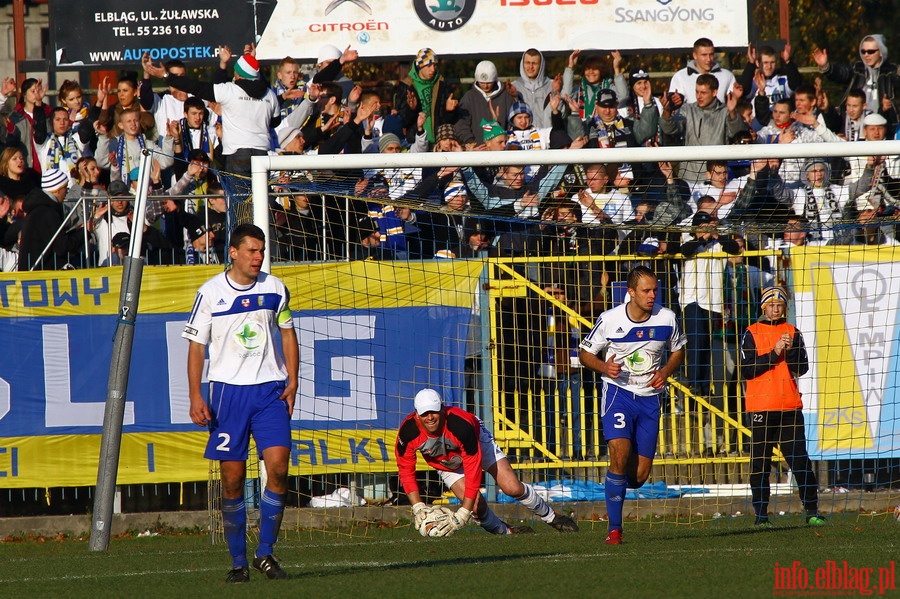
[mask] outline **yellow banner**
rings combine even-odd
[[[283,280],[292,294],[292,308],[296,310],[321,310],[400,307],[430,305],[470,306],[478,277],[484,266],[480,261],[389,262],[365,261],[274,267],[273,274]],[[95,314],[115,314],[118,309],[123,267],[71,271],[45,271],[22,273],[0,273],[0,317],[32,317]],[[222,266],[167,266],[143,268],[139,313],[186,313],[190,311],[198,288],[204,282],[222,271]]]
[[[891,438],[897,401],[892,380],[896,369],[897,341],[895,333],[900,303],[900,246],[826,246],[793,248],[790,255],[797,323],[806,340],[810,361],[810,373],[799,380],[805,408],[813,413],[807,422],[811,456],[815,459],[842,457],[872,457],[874,452],[895,451]]]
[[[96,484],[101,435],[66,435],[39,437],[13,437],[0,439],[0,488],[33,488],[91,486]],[[332,473],[396,473],[393,448],[398,431],[376,430],[339,430],[335,431],[294,431],[291,452],[290,475],[297,476]],[[118,484],[178,483],[207,480],[211,463],[203,457],[209,433],[201,431],[192,433],[136,433],[123,435],[117,479]]]

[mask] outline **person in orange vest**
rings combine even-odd
[[[770,494],[770,475],[773,450],[778,445],[793,473],[806,514],[807,524],[814,526],[825,525],[825,520],[818,514],[818,483],[807,451],[801,397],[796,380],[810,369],[802,333],[785,320],[787,294],[781,287],[767,287],[761,295],[761,318],[746,328],[741,343],[741,369],[746,382],[745,403],[751,434],[750,459],[750,482],[756,527],[772,528],[767,511]]]

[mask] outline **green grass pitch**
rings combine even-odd
[[[228,585],[223,581],[230,564],[225,544],[211,545],[207,535],[121,536],[113,539],[107,552],[89,552],[87,540],[12,538],[0,541],[0,597],[186,597],[193,599],[224,596],[377,598],[426,596],[503,598],[628,596],[635,597],[739,597],[788,596],[833,595],[838,579],[851,576],[857,591],[843,594],[857,596],[865,572],[868,587],[877,597],[880,583],[887,596],[898,596],[897,580],[887,578],[900,551],[900,525],[887,516],[875,518],[837,515],[824,527],[808,528],[799,517],[779,518],[776,530],[754,531],[749,517],[719,520],[686,526],[667,523],[626,522],[624,545],[605,546],[606,523],[581,522],[581,533],[563,535],[538,522],[535,535],[495,537],[471,526],[451,538],[423,539],[409,527],[354,529],[350,532],[290,531],[275,550],[291,580],[272,582],[253,570],[248,585]],[[803,584],[804,571],[807,583],[802,593],[784,591]]]

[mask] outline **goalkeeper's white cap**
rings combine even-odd
[[[415,397],[414,404],[417,414],[422,415],[428,412],[433,412],[440,411],[442,407],[442,398],[438,392],[430,388],[426,388],[418,392]]]

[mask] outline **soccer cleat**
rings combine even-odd
[[[509,534],[534,534],[534,531],[532,527],[526,525],[516,526],[509,526],[508,524]]]
[[[250,581],[249,571],[248,567],[245,566],[241,567],[233,568],[229,573],[226,579],[226,582],[231,583],[244,583]]]
[[[621,529],[614,529],[609,532],[604,544],[611,545],[618,545],[622,544],[622,540],[623,534]]]
[[[253,561],[253,567],[270,579],[287,579],[288,577],[287,573],[282,569],[273,555],[266,555],[268,556],[255,557]]]
[[[806,521],[808,525],[813,526],[822,526],[826,525],[826,520],[820,516],[815,515],[813,516],[809,516]]]
[[[560,533],[571,533],[578,532],[579,528],[576,522],[568,516],[558,513],[557,513],[553,521],[548,524]]]

